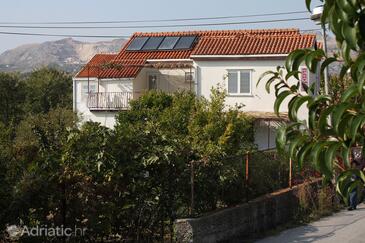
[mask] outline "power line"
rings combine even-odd
[[[58,37],[67,37],[86,38],[128,38],[131,36],[121,35],[123,36],[113,35],[83,35],[63,34],[57,34],[43,33],[39,33],[19,32],[4,32],[0,31],[0,35],[10,35],[29,36],[39,36]],[[322,29],[302,29],[304,30],[299,30],[303,32],[308,31],[319,31]]]
[[[231,19],[242,18],[259,17],[270,16],[287,15],[296,14],[309,13],[306,11],[292,11],[290,12],[271,13],[259,14],[244,15],[222,16],[208,17],[186,18],[164,19],[156,19],[134,20],[128,20],[106,21],[72,21],[50,22],[0,22],[1,25],[8,24],[12,24],[16,25],[17,24],[21,25],[36,24],[46,25],[69,24],[105,24],[128,23],[134,23],[157,22],[170,22],[193,21],[208,20]]]
[[[165,28],[188,27],[193,27],[220,26],[231,25],[252,24],[267,23],[284,22],[293,21],[310,20],[306,17],[301,18],[281,19],[253,21],[226,22],[216,23],[209,23],[189,24],[185,24],[163,25],[146,25],[124,26],[37,26],[15,25],[0,25],[0,28],[10,28],[33,29],[131,29],[160,28]]]
[[[41,33],[37,33],[19,32],[6,32],[0,31],[0,35],[11,35],[30,36],[38,36],[57,37],[68,37],[87,38],[128,38],[131,36],[127,36],[109,35],[81,35],[63,34],[57,34]]]

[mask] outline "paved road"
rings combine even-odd
[[[365,243],[365,204],[359,205],[357,210],[353,211],[342,211],[329,217],[324,218],[308,225],[295,228],[284,231],[277,235],[269,237],[257,242],[260,243],[294,243],[301,242],[338,243]]]

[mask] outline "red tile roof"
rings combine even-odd
[[[286,36],[280,35],[265,36],[247,35],[240,36],[216,37],[214,36],[202,37],[197,45],[193,50],[192,55],[259,55],[268,54],[272,55],[277,54],[287,54],[296,49],[314,47],[315,40],[315,36],[311,35],[290,35]]]
[[[135,78],[146,63],[148,59],[190,59],[195,55],[238,55],[287,54],[296,49],[301,48],[311,48],[315,46],[317,36],[309,34],[300,34],[299,29],[267,29],[265,30],[228,30],[206,31],[168,32],[136,33],[129,40],[118,54],[113,57],[109,56],[103,60],[113,65],[101,70],[97,68],[97,74],[93,73],[88,75],[99,75],[93,77],[106,78]],[[188,36],[195,34],[198,38],[197,44],[190,50],[160,51],[127,51],[126,49],[131,41],[136,37],[169,36]],[[105,64],[105,62],[98,63],[99,59],[95,56],[87,65],[96,65]],[[84,77],[87,66],[76,76],[79,77]]]
[[[96,54],[81,70],[76,76],[77,77],[83,78],[92,77],[99,77],[102,71],[103,67],[103,66],[111,62],[117,55],[118,54]]]

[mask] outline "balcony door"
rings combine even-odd
[[[155,90],[159,88],[159,83],[158,74],[154,73],[150,73],[152,74],[148,74],[148,89],[151,90]]]

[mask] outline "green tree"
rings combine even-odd
[[[20,82],[18,76],[14,74],[0,73],[0,121],[6,125],[13,123],[17,124],[23,116],[23,103],[25,98],[24,87],[23,83]]]
[[[118,204],[124,206],[118,218],[122,225],[127,225],[125,234],[134,239],[147,239],[156,234],[162,237],[164,232],[173,232],[172,223],[177,217],[186,216],[191,202],[190,179],[192,169],[191,165],[194,164],[195,184],[195,214],[215,209],[219,204],[230,205],[242,199],[239,194],[243,192],[242,187],[241,161],[236,158],[248,148],[253,148],[253,130],[251,120],[234,109],[227,111],[224,105],[224,93],[217,90],[209,101],[203,98],[197,98],[194,94],[183,92],[170,95],[160,92],[151,92],[131,103],[131,110],[119,114],[115,131],[115,141],[110,145],[114,147],[114,157],[118,163],[117,175],[123,175],[118,178],[118,188],[122,195]],[[230,192],[234,197],[227,197]]]
[[[0,122],[0,180],[0,228],[4,227],[6,223],[6,213],[4,209],[8,208],[12,200],[12,182],[13,182],[9,168],[11,163],[13,162],[12,155],[13,151],[12,150],[11,129]]]
[[[67,141],[70,129],[75,129],[77,120],[75,114],[71,111],[62,108],[58,108],[45,114],[32,115],[23,120],[19,125],[13,147],[13,153],[14,159],[10,165],[11,177],[14,183],[12,190],[13,201],[10,208],[7,209],[7,214],[13,216],[7,223],[17,223],[21,218],[27,225],[34,225],[40,223],[49,223],[46,216],[53,215],[52,222],[58,225],[64,224],[66,211],[64,200],[64,182],[63,177],[65,173],[65,167],[63,163],[63,149],[64,145]]]
[[[24,82],[26,85],[26,110],[31,113],[35,114],[40,113],[46,113],[52,109],[59,107],[63,108],[72,109],[72,79],[70,75],[56,69],[43,68],[38,70],[34,71],[26,78]]]
[[[341,173],[337,179],[337,190],[347,202],[347,194],[360,184],[360,180],[352,181],[350,177],[355,173],[364,183],[365,179],[363,172],[352,168],[350,162],[351,152],[354,147],[360,146],[364,148],[365,138],[365,95],[364,91],[365,71],[365,3],[361,0],[326,0],[324,4],[324,10],[321,21],[323,25],[327,24],[335,36],[340,51],[339,56],[327,56],[322,49],[303,49],[292,52],[288,57],[284,67],[278,67],[277,72],[268,72],[263,76],[270,75],[269,79],[266,84],[268,91],[271,85],[275,85],[276,102],[273,110],[278,111],[284,99],[290,99],[288,104],[290,124],[281,128],[277,137],[278,148],[289,150],[290,155],[298,161],[299,165],[303,165],[304,161],[312,161],[318,171],[322,172],[326,179],[332,179],[336,170]],[[343,65],[339,75],[339,81],[343,83],[345,79],[351,78],[351,82],[345,91],[338,97],[340,102],[336,102],[336,96],[321,94],[313,95],[310,88],[307,92],[299,92],[299,66],[304,63],[312,73],[320,71],[323,78],[325,68],[336,61]],[[297,118],[297,112],[300,107],[305,105],[308,109],[308,124]],[[310,9],[311,0],[306,0],[307,7]],[[293,84],[290,80],[297,80]],[[364,149],[362,155],[365,155]]]

